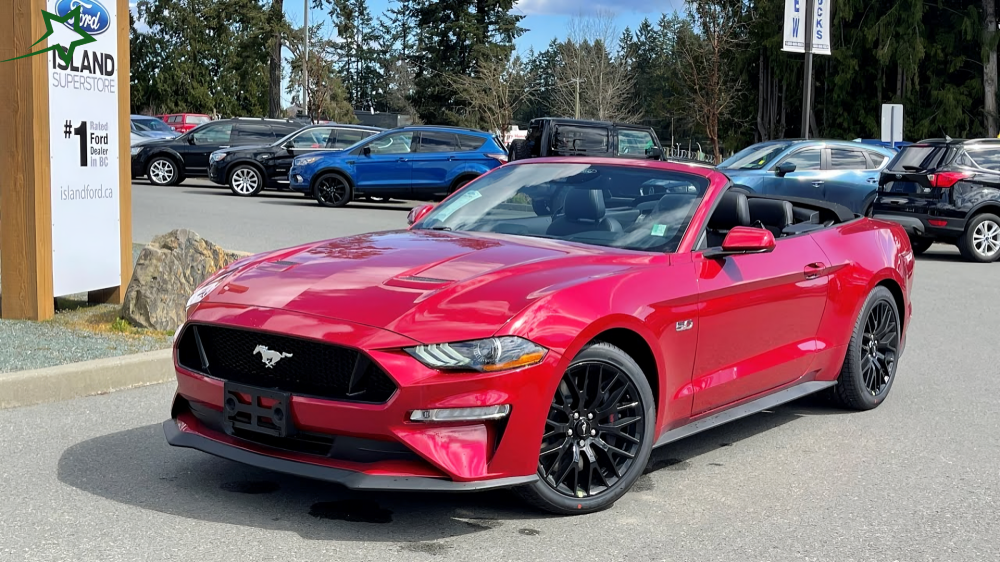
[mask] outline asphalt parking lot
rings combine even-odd
[[[0,560],[151,561],[447,560],[462,561],[706,560],[713,561],[995,561],[1000,540],[1000,327],[1000,266],[963,263],[953,248],[936,246],[917,262],[913,323],[892,393],[880,409],[864,413],[845,413],[808,398],[657,449],[639,484],[610,511],[563,519],[532,511],[506,491],[454,496],[419,494],[359,494],[329,485],[272,473],[166,445],[159,425],[168,417],[172,384],[0,413]],[[301,196],[271,196],[249,201],[195,187],[156,188],[135,187],[136,239],[164,226],[168,216],[184,216],[188,226],[232,249],[256,251],[324,237],[405,225],[405,213],[368,205],[332,210],[297,201]]]

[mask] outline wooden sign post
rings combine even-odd
[[[0,92],[0,314],[1,318],[43,320],[54,316],[54,297],[86,291],[89,301],[121,303],[132,273],[129,57],[129,0],[0,0],[0,62]],[[27,57],[64,39],[88,36],[95,40],[71,50],[72,60],[66,64],[55,50]],[[72,16],[69,24],[53,22],[44,12],[57,17]],[[56,31],[46,41],[33,45],[52,28]],[[73,22],[82,33],[73,36]]]

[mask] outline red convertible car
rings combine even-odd
[[[820,390],[845,409],[870,410],[884,401],[892,386],[909,322],[914,257],[902,227],[853,214],[841,207],[817,201],[768,198],[731,191],[728,177],[710,168],[669,162],[575,159],[532,159],[508,164],[480,177],[436,206],[414,208],[411,228],[320,242],[243,259],[209,278],[189,300],[187,320],[175,336],[176,396],[164,428],[168,442],[259,467],[369,490],[467,491],[513,486],[533,505],[559,514],[586,513],[612,506],[640,477],[653,448]]]

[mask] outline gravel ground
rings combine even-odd
[[[168,348],[171,342],[169,335],[157,333],[141,334],[123,333],[111,331],[104,326],[94,325],[99,320],[109,322],[117,316],[118,307],[111,305],[99,305],[57,311],[55,319],[43,322],[0,320],[0,372],[7,372],[36,369],[83,361],[119,356]],[[86,295],[75,295],[59,300],[64,306],[79,307],[86,299]],[[137,259],[143,245],[137,244],[133,246],[133,260]]]

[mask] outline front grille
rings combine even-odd
[[[279,390],[297,395],[336,400],[371,403],[385,403],[396,390],[396,386],[386,373],[366,355],[356,350],[326,343],[235,328],[196,324],[186,327],[178,342],[178,361],[182,367],[216,378],[245,385]]]

